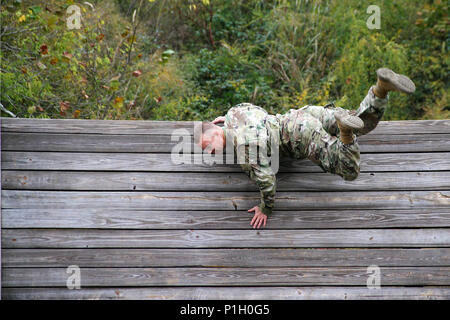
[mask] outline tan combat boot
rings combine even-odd
[[[411,79],[404,75],[397,74],[390,69],[386,68],[381,68],[377,70],[377,75],[378,77],[376,86],[373,88],[373,92],[377,97],[382,98],[386,98],[388,91],[398,91],[406,93],[413,93],[415,90],[415,85]]]
[[[364,127],[364,123],[362,119],[358,117],[348,114],[345,110],[340,110],[335,113],[335,118],[340,131],[340,139],[343,144],[349,144],[353,143],[353,130],[357,129],[361,129]]]

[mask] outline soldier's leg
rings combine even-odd
[[[302,119],[299,125],[298,147],[304,152],[303,156],[320,166],[326,172],[336,174],[347,180],[353,180],[357,178],[360,171],[360,151],[356,136],[354,136],[353,143],[347,144],[343,144],[341,140],[325,131],[321,122],[316,118],[306,113],[302,115]]]
[[[377,70],[377,84],[371,87],[357,110],[349,110],[350,114],[358,117],[364,121],[364,127],[353,131],[358,136],[364,135],[375,129],[385,112],[388,101],[388,91],[398,91],[406,93],[411,93],[415,91],[415,85],[407,76],[398,74],[387,68],[382,68]],[[316,106],[305,106],[299,110],[309,113],[320,121],[327,132],[333,135],[339,135],[339,131],[334,114],[344,109],[331,107],[331,108]]]
[[[339,132],[334,115],[335,110],[342,110],[342,108],[328,107],[308,105],[299,109],[303,112],[310,114],[321,122],[323,127],[325,131],[332,135],[337,136]]]
[[[374,95],[372,86],[368,93],[361,103],[357,110],[346,110],[351,114],[360,117],[364,122],[364,128],[354,131],[357,136],[363,135],[373,130],[381,119],[385,111],[389,97],[382,99]],[[320,106],[305,106],[299,110],[307,112],[319,120],[322,124],[324,128],[329,134],[337,136],[339,135],[339,131],[334,114],[345,109],[338,107],[332,107],[328,108]]]
[[[365,135],[374,129],[377,125],[381,119],[384,114],[388,101],[388,95],[384,98],[380,98],[375,95],[373,91],[374,85],[369,90],[366,96],[360,104],[359,108],[354,112],[350,112],[362,119],[364,123],[364,128],[354,131],[357,136]]]
[[[355,134],[358,136],[366,134],[375,128],[385,112],[388,100],[388,93],[391,91],[397,91],[407,93],[409,94],[415,92],[415,85],[411,79],[404,75],[398,74],[387,68],[381,68],[377,70],[377,81],[376,85],[371,87],[368,93],[360,105],[355,115],[361,118],[364,122],[364,127],[361,129],[355,130]]]

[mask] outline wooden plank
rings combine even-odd
[[[187,287],[183,288],[102,288],[75,290],[69,290],[62,288],[5,288],[5,299],[33,300],[38,299],[48,300],[55,299],[82,299],[147,300],[383,300],[387,299],[392,300],[448,300],[450,296],[450,288],[444,287],[383,287],[379,290],[370,290],[365,287],[302,287],[298,288],[292,287],[258,287],[258,291],[251,287],[213,287]]]
[[[81,273],[82,287],[106,287],[115,286],[134,287],[157,286],[251,286],[305,286],[312,285],[345,286],[351,285],[360,286],[367,285],[367,276],[367,267],[300,267],[294,268],[290,267],[282,268],[82,268]],[[413,285],[417,286],[428,285],[450,285],[450,267],[381,267],[380,269],[383,285],[393,286],[400,285]],[[3,275],[3,287],[65,287],[68,276],[65,268],[4,268]]]
[[[3,209],[12,208],[39,208],[43,209],[50,208],[58,209],[69,208],[88,208],[92,209],[99,208],[169,210],[237,210],[245,211],[257,204],[260,200],[259,192],[143,192],[97,192],[69,191],[36,191],[14,190],[2,190],[2,205]],[[386,191],[338,192],[313,192],[278,192],[275,206],[276,210],[323,210],[378,209],[437,208],[448,208],[450,204],[450,191],[398,191],[394,192]]]
[[[3,150],[22,151],[66,151],[89,152],[159,152],[170,153],[174,147],[179,142],[171,142],[170,136],[154,135],[107,135],[85,134],[59,134],[37,133],[7,133],[3,133],[4,139]],[[187,148],[190,150],[190,143]]]
[[[3,267],[66,267],[70,265],[77,265],[81,268],[90,267],[218,267],[337,267],[347,267],[377,265],[381,267],[392,266],[450,266],[450,248],[408,249],[365,248],[353,249],[320,248],[316,249],[255,249],[129,249],[115,249],[3,249]]]
[[[370,134],[423,134],[446,133],[450,133],[450,120],[402,120],[398,121],[381,121],[378,125]]]
[[[168,135],[172,134],[173,130],[182,129],[186,130],[191,134],[193,133],[194,121],[176,121],[132,120],[99,120],[77,119],[35,119],[23,118],[19,119],[3,118],[2,131],[7,132],[46,133],[61,133],[84,134],[110,134],[133,135],[142,134],[146,135],[151,134],[164,135]],[[444,129],[446,128],[446,123],[435,123]],[[420,127],[432,127],[425,124]]]
[[[95,209],[84,208],[62,209],[3,209],[3,228],[80,228],[87,229],[91,228],[100,229],[248,229],[253,214],[240,211],[163,211],[116,209],[103,208]],[[395,209],[391,210],[331,210],[274,211],[266,227],[268,229],[299,229],[348,228],[385,228],[418,227],[450,227],[450,208],[430,208]]]
[[[255,184],[243,173],[204,173],[138,172],[91,172],[57,171],[8,171],[2,172],[2,181],[3,189],[35,190],[110,191],[128,191],[132,190],[145,191],[252,191],[256,189]],[[340,176],[327,173],[278,173],[277,178],[277,191],[332,191],[336,190],[349,191],[420,190],[450,190],[450,171],[448,172],[393,172],[388,174],[384,173],[361,173],[357,179],[352,181],[345,181]],[[411,183],[415,181],[419,183]]]
[[[196,164],[201,162],[201,155],[195,155],[195,159],[191,157],[191,163],[183,164],[177,164],[171,160],[171,154],[131,153],[105,153],[33,152],[7,151],[2,153],[2,162],[3,170],[61,170],[110,171],[125,171],[130,172],[139,171],[143,172],[150,171],[165,171],[172,172],[176,171],[213,172],[242,172],[241,166],[230,164],[216,164],[212,166],[205,164]],[[434,153],[399,153],[361,154],[361,172],[396,171],[450,171],[450,152],[436,152]],[[295,160],[288,158],[281,158],[279,172],[323,172],[321,168],[309,160]]]
[[[154,300],[272,300],[383,300],[387,299],[391,300],[450,300],[450,287],[391,287],[383,286],[379,289],[369,289],[365,287],[258,287],[256,291],[254,287],[183,287],[127,288],[120,287],[104,288],[92,288],[77,290],[67,290],[67,288],[4,288],[4,295],[6,299],[32,300],[37,299],[47,300],[52,299],[83,299]]]
[[[100,152],[125,152],[148,153],[170,153],[176,145],[181,145],[186,146],[186,150],[192,150],[192,144],[188,140],[183,140],[183,136],[178,140],[172,141],[170,135],[107,135],[85,134],[62,134],[40,133],[21,133],[5,132],[3,135],[4,142],[2,147],[4,151],[53,151]],[[385,153],[388,152],[450,152],[450,134],[438,134],[420,135],[407,134],[403,135],[369,135],[358,137],[361,152]]]
[[[358,140],[361,152],[427,152],[450,151],[450,135],[446,134],[418,135],[410,135],[406,134],[404,135],[367,135],[359,137]]]
[[[321,229],[299,230],[158,230],[108,230],[72,229],[4,229],[2,237],[3,248],[227,248],[261,248],[332,247],[449,247],[450,241],[450,229],[427,228],[425,229]]]
[[[7,132],[25,132],[74,133],[116,134],[171,134],[174,129],[185,129],[192,133],[193,127],[193,122],[189,121],[159,121],[137,120],[97,120],[63,119],[35,119],[23,118],[19,119],[3,118],[2,131]],[[450,133],[450,120],[404,120],[400,121],[381,121],[375,130],[369,134],[421,134]]]
[[[88,145],[87,149],[77,144],[75,153],[63,152],[65,142],[51,146],[55,152],[6,152],[13,170],[51,170],[51,172],[4,171],[7,188],[47,189],[51,184],[61,190],[89,190],[86,185],[102,190],[147,190],[158,188],[159,192],[45,192],[12,194],[6,189],[2,203],[17,209],[3,209],[3,221],[12,228],[69,228],[65,229],[4,229],[4,256],[18,264],[4,270],[16,272],[12,285],[54,285],[65,287],[66,265],[75,259],[82,264],[82,272],[87,270],[88,286],[109,286],[108,277],[118,282],[119,289],[92,289],[74,294],[119,298],[132,296],[152,298],[160,294],[165,298],[175,295],[196,295],[206,289],[212,294],[228,296],[231,289],[256,291],[252,288],[219,287],[223,291],[211,293],[217,288],[152,288],[133,289],[122,286],[159,285],[234,285],[264,286],[281,285],[353,285],[364,286],[367,275],[364,263],[381,265],[388,273],[388,285],[449,285],[448,254],[450,240],[449,229],[427,228],[436,226],[448,227],[449,193],[446,172],[416,172],[448,170],[448,153],[438,153],[434,150],[448,151],[448,135],[442,135],[443,131],[429,132],[434,138],[424,140],[418,131],[416,136],[404,126],[390,127],[361,138],[362,159],[375,169],[364,169],[361,179],[348,184],[335,181],[335,176],[320,174],[322,183],[317,184],[309,172],[321,172],[318,168],[305,160],[299,167],[289,163],[285,172],[306,172],[301,174],[280,175],[284,190],[294,190],[298,192],[279,192],[277,204],[282,211],[275,212],[268,230],[251,230],[248,226],[250,215],[241,213],[258,200],[258,195],[236,166],[174,165],[165,154],[140,154],[134,152],[167,152],[171,150],[167,136],[169,127],[144,125],[136,129],[130,122],[126,135],[136,139],[136,146],[121,146],[127,139],[100,140],[107,146]],[[447,287],[442,288],[388,288],[391,296],[409,295],[415,298],[445,297]],[[173,173],[155,174],[147,171],[177,171],[232,172],[226,175],[182,172],[183,181],[175,181]],[[224,180],[218,190],[231,192],[185,192],[189,188],[197,191],[196,179],[206,182],[205,190],[212,191],[218,178]],[[37,295],[72,295],[74,291],[61,288],[64,293],[54,288],[43,288]],[[95,128],[92,137],[119,132],[121,126],[111,123],[111,131]],[[362,249],[331,249],[323,250],[301,249],[248,249],[265,248],[353,247]],[[31,288],[11,288],[3,291],[21,296],[32,294]],[[336,297],[348,298],[349,293],[345,288],[332,288]],[[103,148],[116,152],[131,152],[101,158],[106,153],[96,153]],[[67,172],[69,165],[78,170],[97,170],[91,178],[85,172]],[[329,286],[318,293],[312,287],[308,295],[331,295]],[[426,229],[365,229],[380,227],[427,227]],[[102,164],[113,171],[136,171],[132,174],[122,172],[102,173]],[[362,287],[352,293],[357,297],[370,290]],[[25,158],[39,153],[44,156],[34,162]],[[211,228],[224,230],[179,230],[182,228]],[[380,152],[408,151],[412,153],[364,154]],[[359,190],[357,192],[316,192],[337,189],[343,191]],[[295,293],[305,299],[303,288],[297,288]],[[394,171],[389,176],[373,173],[381,171]],[[267,291],[267,295],[280,296],[280,291]],[[380,181],[387,182],[389,192],[376,192],[387,186]],[[150,137],[156,142],[149,146],[144,139]],[[389,130],[400,134],[391,140]],[[97,181],[103,181],[108,187],[101,189]],[[99,230],[70,229],[74,226]],[[70,130],[79,130],[75,120]],[[83,163],[83,155],[93,161]],[[154,164],[148,164],[149,156],[153,157]],[[48,166],[29,168],[30,164]],[[236,184],[231,190],[226,182]],[[161,192],[165,189],[184,192]],[[437,192],[423,191],[435,187]],[[177,182],[185,188],[174,188]],[[133,290],[124,295],[120,290]],[[58,170],[51,161],[62,166]],[[320,228],[352,228],[324,230]],[[58,123],[54,130],[62,130]],[[76,135],[85,136],[87,130]],[[432,143],[440,145],[433,150]],[[20,180],[26,174],[28,181]],[[127,230],[101,230],[103,228]],[[83,144],[84,138],[76,137]],[[106,269],[106,275],[98,276]],[[169,291],[174,289],[192,291]]]

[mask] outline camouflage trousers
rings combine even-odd
[[[304,131],[299,137],[300,149],[304,149],[302,157],[309,159],[320,166],[324,171],[339,175],[345,180],[353,180],[358,177],[360,170],[360,152],[357,137],[368,133],[373,130],[381,119],[387,106],[388,98],[382,99],[375,96],[371,87],[366,96],[361,103],[358,109],[349,111],[353,115],[359,116],[364,122],[364,127],[353,133],[354,143],[346,145],[341,142],[339,138],[340,134],[334,115],[337,110],[342,110],[342,108],[336,107],[308,106],[299,109],[300,117],[303,127],[302,131]]]

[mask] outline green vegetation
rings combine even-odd
[[[141,0],[89,1],[57,0],[43,1],[12,0],[2,2],[0,9],[1,25],[1,51],[0,56],[1,104],[19,117],[54,118],[190,120],[211,119],[225,113],[228,108],[240,102],[250,102],[262,106],[272,113],[279,113],[308,104],[322,105],[331,102],[348,109],[355,109],[376,79],[375,70],[383,65],[408,75],[415,81],[418,90],[412,95],[393,94],[384,120],[409,119],[437,119],[450,118],[449,74],[449,2],[442,0],[382,0],[375,2],[381,8],[381,29],[367,28],[367,8],[373,1],[347,0]],[[80,7],[81,29],[69,29],[67,21],[73,22],[73,12],[66,11],[72,4]]]

